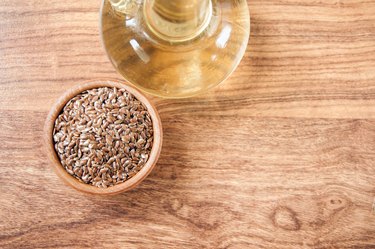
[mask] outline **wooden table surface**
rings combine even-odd
[[[249,0],[252,28],[250,41],[244,58],[239,67],[227,81],[206,94],[194,98],[179,100],[152,99],[160,112],[164,128],[164,146],[157,168],[138,188],[130,192],[111,197],[98,197],[82,194],[63,184],[51,169],[42,145],[43,125],[50,107],[63,92],[81,82],[97,78],[120,77],[109,62],[100,43],[98,25],[100,1],[46,0],[1,0],[0,8],[0,248],[283,248],[375,248],[375,85],[375,0]]]

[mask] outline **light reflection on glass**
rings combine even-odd
[[[216,46],[219,48],[225,48],[230,37],[232,29],[231,25],[227,24],[222,30],[219,35],[216,41]]]
[[[130,18],[132,19],[125,20],[125,25],[128,27],[135,27],[136,26],[136,22],[135,18]]]
[[[148,55],[139,44],[135,39],[131,39],[130,42],[130,44],[135,52],[143,62],[147,64],[150,60],[150,57]]]

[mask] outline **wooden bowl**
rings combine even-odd
[[[145,179],[155,166],[161,151],[162,145],[162,127],[160,118],[155,108],[143,94],[134,88],[119,80],[97,80],[78,85],[67,91],[57,100],[47,117],[44,129],[44,140],[48,156],[57,175],[66,183],[76,189],[86,193],[105,195],[111,195],[120,193],[132,189]],[[140,171],[130,179],[117,185],[106,188],[101,188],[81,182],[77,179],[68,173],[62,165],[58,157],[54,147],[53,134],[54,124],[56,119],[66,104],[69,100],[83,91],[101,87],[115,87],[124,89],[131,93],[146,106],[151,116],[153,124],[154,138],[153,144],[149,159]]]

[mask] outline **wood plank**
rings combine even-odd
[[[375,190],[375,2],[366,0],[292,0],[248,1],[252,24],[251,37],[245,57],[236,71],[227,81],[206,94],[184,100],[168,100],[151,97],[160,112],[164,129],[163,149],[158,165],[148,178],[134,191],[111,197],[96,197],[79,193],[63,184],[52,171],[43,148],[43,124],[51,105],[64,91],[81,82],[99,78],[119,78],[101,47],[98,26],[100,1],[79,1],[37,0],[26,2],[18,0],[3,0],[0,9],[0,159],[0,248],[283,248],[375,248],[374,196]]]

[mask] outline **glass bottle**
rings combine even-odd
[[[174,98],[188,97],[202,92],[224,81],[234,70],[238,65],[245,52],[249,38],[250,22],[248,8],[246,0],[108,0],[104,0],[101,9],[101,31],[103,44],[110,59],[116,69],[126,80],[147,92],[161,97]]]

